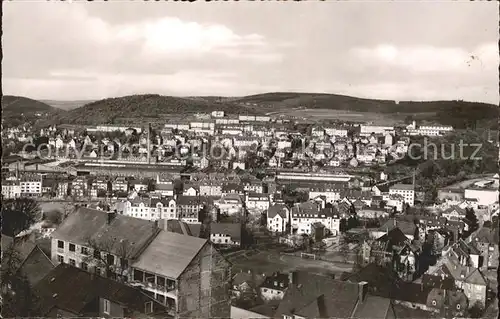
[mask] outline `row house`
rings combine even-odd
[[[227,183],[222,186],[222,193],[221,195],[223,196],[231,194],[244,195],[244,188],[241,184],[231,183]]]
[[[12,199],[19,198],[21,195],[21,187],[19,182],[17,181],[2,181],[2,195],[3,199]]]
[[[123,214],[127,216],[148,220],[152,221],[162,219],[178,219],[177,212],[176,201],[172,198],[168,198],[164,197],[160,198],[148,198],[134,197],[136,198],[127,200],[124,204]]]
[[[334,136],[337,137],[347,137],[348,133],[348,131],[346,128],[336,127],[325,127],[324,130],[326,134],[332,137]]]
[[[340,216],[334,207],[325,208],[321,208],[321,205],[315,202],[311,201],[304,203],[296,204],[291,210],[291,225],[293,231],[299,234],[311,234],[311,226],[316,223],[320,223],[324,225],[334,237],[340,232]]]
[[[237,147],[249,147],[253,145],[257,146],[259,144],[259,140],[255,137],[251,136],[238,136],[234,138],[234,146]]]
[[[65,199],[68,194],[69,188],[70,183],[69,180],[60,180],[58,183],[57,187],[56,196],[61,199]]]
[[[66,263],[84,270],[105,275],[113,279],[119,279],[131,286],[140,288],[148,295],[167,307],[176,318],[201,317],[205,315],[212,317],[230,317],[230,265],[208,240],[165,231],[158,228],[155,223],[103,211],[80,208],[76,213],[69,215],[52,235],[51,257],[55,264]],[[107,265],[108,271],[103,271],[103,265]]]
[[[340,200],[340,194],[343,189],[344,189],[342,186],[334,184],[328,184],[330,185],[320,186],[314,187],[309,190],[309,199],[314,199],[320,196],[324,196],[326,201],[330,203],[335,201]]]

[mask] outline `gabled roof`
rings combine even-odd
[[[295,272],[293,275],[293,283],[289,285],[284,297],[277,310],[275,316],[289,315],[296,314],[308,318],[328,318],[332,317],[343,318],[350,318],[358,301],[359,291],[358,284],[334,280],[331,277],[302,272]]]
[[[390,219],[383,225],[379,228],[379,231],[389,231],[396,227],[400,229],[405,235],[409,235],[413,236],[415,232],[416,226],[414,222],[412,222],[404,220],[398,220],[393,218],[391,219]]]
[[[146,302],[153,302],[154,312],[161,313],[166,317],[166,307],[162,305],[137,289],[110,279],[86,272],[78,268],[70,266],[66,264],[60,264],[43,278],[34,288],[35,293],[41,298],[41,303],[43,307],[43,315],[45,315],[54,307],[73,313],[80,315],[85,315],[85,308],[92,302],[99,298],[103,298],[115,303],[120,304],[132,312],[124,315],[130,315],[133,313],[144,313]]]
[[[107,246],[113,246],[111,252],[119,255],[119,251],[113,251],[120,249],[121,243],[125,242],[132,258],[140,253],[147,244],[159,231],[152,222],[136,218],[116,214],[112,220],[108,225],[108,213],[104,211],[91,209],[80,207],[77,211],[69,215],[52,234],[52,238],[67,241],[79,245],[88,245],[89,240],[97,243],[101,243]],[[114,242],[118,243],[115,245],[110,245]]]
[[[164,231],[162,230],[132,265],[131,267],[175,279],[179,277],[207,242],[207,240],[185,235]]]
[[[391,293],[393,288],[396,283],[400,282],[400,279],[395,271],[390,268],[381,266],[375,263],[371,263],[366,266],[362,268],[357,272],[348,274],[342,278],[343,280],[355,283],[363,282],[367,282],[369,286],[369,290],[372,295],[380,296],[387,298],[391,298]]]
[[[269,207],[267,215],[268,215],[268,218],[273,218],[277,215],[280,215],[284,220],[286,217],[286,213],[288,210],[288,208],[283,204],[276,204],[270,207]]]

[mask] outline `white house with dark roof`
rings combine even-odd
[[[267,228],[273,232],[282,233],[286,231],[286,226],[290,221],[290,212],[286,205],[282,204],[276,204],[268,208],[267,214]]]

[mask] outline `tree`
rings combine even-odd
[[[103,269],[106,277],[122,281],[126,281],[124,276],[125,272],[129,270],[129,261],[133,256],[133,250],[128,240],[119,240],[115,238],[102,241],[95,240],[91,238],[87,238],[85,247],[89,248],[88,255],[84,257],[83,261],[97,268]],[[114,259],[118,257],[118,261]],[[119,277],[115,278],[116,274]]]
[[[347,225],[347,220],[344,218],[343,217],[340,221],[339,227],[339,231],[342,233],[344,233],[348,230]]]
[[[347,230],[355,228],[359,226],[359,222],[356,216],[350,216],[347,221]]]
[[[477,230],[479,227],[478,220],[473,208],[466,208],[466,214],[465,219],[468,221],[469,227],[468,233],[470,234]]]
[[[57,210],[51,210],[53,211],[45,212],[44,211],[43,216],[42,218],[49,221],[53,224],[55,225],[59,225],[62,222],[63,216],[62,212],[61,212]]]
[[[483,316],[484,310],[483,306],[478,302],[477,302],[466,312],[468,312],[468,316],[472,318],[480,318]]]
[[[2,299],[2,315],[8,317],[36,317],[40,316],[40,303],[27,278],[19,269],[21,265],[22,261],[20,254],[15,248],[14,244],[11,244],[4,252],[3,250],[1,273],[1,285]]]
[[[21,232],[30,228],[37,220],[40,216],[40,209],[36,201],[28,198],[17,198],[15,199],[10,199],[2,201],[2,232],[6,235],[14,237]]]

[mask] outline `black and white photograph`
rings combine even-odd
[[[499,4],[494,1],[40,1],[2,1],[1,214],[1,318],[173,318],[289,319],[330,318],[383,319],[498,318],[499,207]]]

